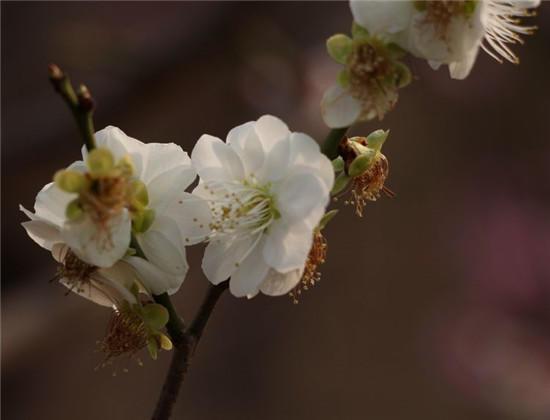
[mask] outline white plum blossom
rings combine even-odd
[[[208,211],[208,207],[201,201],[192,199],[184,191],[197,177],[187,154],[176,144],[143,143],[126,135],[117,127],[108,127],[96,133],[96,148],[89,153],[83,148],[83,161],[77,161],[56,176],[56,182],[49,184],[39,193],[35,206],[36,216],[50,228],[54,225],[59,231],[59,241],[67,245],[79,260],[93,267],[109,268],[123,260],[135,268],[144,287],[152,294],[173,293],[178,290],[186,274],[188,267],[185,254],[184,236],[197,236],[207,231],[188,222],[196,212]],[[26,225],[27,231],[39,245],[49,249],[50,239],[36,239]],[[132,232],[137,243],[130,243]],[[138,255],[130,255],[133,248]],[[44,224],[38,229],[46,229]]]
[[[334,178],[331,162],[321,153],[318,144],[307,135],[290,131],[284,122],[272,116],[267,115],[239,126],[229,131],[226,142],[209,135],[203,135],[193,149],[191,159],[201,181],[192,194],[205,200],[210,206],[211,214],[198,216],[195,224],[207,224],[211,229],[202,265],[204,273],[214,285],[230,279],[230,292],[237,297],[253,297],[259,292],[274,296],[288,293],[300,282],[313,242],[315,229],[325,212]]]
[[[416,56],[427,60],[434,69],[443,64],[448,65],[451,77],[457,79],[463,79],[468,76],[474,64],[480,47],[499,62],[505,60],[516,63],[519,61],[507,44],[521,43],[520,36],[532,33],[534,28],[522,26],[517,18],[531,15],[529,9],[538,7],[540,0],[527,1],[511,0],[476,0],[403,1],[384,0],[386,1],[351,0],[350,5],[355,21],[373,34],[389,42],[395,43]]]
[[[26,214],[30,220],[22,223],[29,236],[40,246],[50,251],[53,257],[60,265],[56,278],[71,291],[76,293],[100,305],[116,308],[125,303],[136,304],[136,299],[130,290],[138,279],[136,273],[128,263],[121,261],[116,262],[113,266],[106,268],[95,267],[80,260],[69,248],[64,242],[61,233],[65,209],[64,203],[69,203],[65,193],[58,189],[52,183],[47,185],[38,193],[35,205],[35,214],[20,206],[20,210]]]

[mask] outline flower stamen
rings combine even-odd
[[[313,244],[306,261],[304,272],[300,281],[298,284],[289,294],[289,295],[295,305],[299,303],[299,296],[320,281],[321,277],[321,272],[317,269],[326,261],[327,247],[327,242],[319,229],[314,232]]]

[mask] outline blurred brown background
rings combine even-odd
[[[550,127],[550,4],[544,4],[534,21],[541,29],[521,47],[513,48],[522,58],[521,66],[500,65],[482,53],[469,79],[452,82],[445,71],[432,72],[424,62],[410,60],[417,80],[403,91],[398,106],[384,121],[357,126],[354,131],[364,135],[376,128],[392,128],[385,150],[392,167],[389,184],[398,196],[369,205],[364,219],[357,219],[348,208],[328,227],[329,254],[321,283],[294,306],[289,298],[258,297],[248,302],[225,295],[215,312],[188,375],[174,418],[199,419],[277,419],[484,420],[510,418],[550,419],[550,309]],[[223,138],[230,128],[268,112],[282,118],[296,131],[305,131],[321,141],[326,133],[317,107],[324,89],[334,79],[337,69],[324,52],[324,41],[330,34],[349,31],[351,16],[347,2],[58,3],[2,2],[2,413],[4,419],[147,419],[152,412],[170,357],[165,352],[156,363],[144,357],[145,367],[121,360],[116,378],[111,367],[93,371],[102,358],[95,351],[95,341],[102,337],[110,313],[47,282],[56,270],[52,258],[25,236],[18,204],[32,207],[35,195],[56,170],[79,158],[80,143],[70,114],[47,82],[47,63],[59,63],[77,83],[85,81],[97,99],[96,128],[112,124],[143,141],[174,141],[189,151],[200,135],[206,132]],[[189,251],[192,268],[175,301],[187,318],[191,317],[207,285],[200,271],[201,249]],[[501,332],[495,326],[517,325],[516,333]],[[523,352],[509,352],[514,345]]]

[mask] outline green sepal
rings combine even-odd
[[[392,64],[394,64],[394,74],[396,86],[399,88],[403,88],[410,84],[413,78],[412,73],[408,66],[401,62],[396,61]]]
[[[349,176],[353,178],[361,175],[369,169],[374,161],[374,157],[376,153],[373,150],[372,153],[365,153],[355,158],[350,165],[348,171]]]
[[[361,26],[354,21],[353,21],[351,30],[353,39],[365,39],[369,38],[369,33],[367,29]]]
[[[367,147],[376,151],[380,151],[388,136],[390,131],[386,130],[379,129],[372,132],[366,137]]]
[[[328,54],[337,62],[341,64],[346,64],[348,58],[352,51],[353,45],[352,39],[346,35],[342,34],[337,34],[332,36],[328,39],[326,43]]]
[[[338,73],[337,78],[337,83],[344,89],[345,89],[349,88],[350,82],[350,76],[349,71],[345,68]]]
[[[345,189],[351,179],[352,178],[345,174],[345,172],[341,172],[336,178],[332,189],[331,192],[332,195],[335,195],[339,193]]]
[[[326,212],[320,221],[318,225],[318,229],[319,231],[324,229],[329,222],[335,217],[339,210],[335,209],[332,210],[327,212]]]
[[[345,163],[342,157],[340,156],[339,156],[333,160],[332,159],[332,163],[333,169],[335,173],[344,170],[345,166]]]
[[[66,216],[69,221],[73,221],[76,220],[82,216],[84,212],[83,211],[82,207],[81,207],[79,199],[75,199],[70,202],[69,203],[66,208],[65,213]]]
[[[154,209],[144,209],[144,210],[137,212],[133,214],[133,219],[132,228],[135,233],[143,233],[147,231],[152,225],[154,221],[155,217],[155,213]]]
[[[95,175],[100,175],[100,176],[108,174],[114,167],[114,158],[112,154],[108,149],[104,148],[96,148],[89,152],[86,161],[86,163],[91,173]]]
[[[69,193],[78,193],[84,189],[87,183],[85,175],[80,172],[73,170],[60,170],[55,173],[54,178],[54,182],[57,187],[63,191]]]
[[[167,309],[162,305],[154,303],[146,304],[142,309],[142,315],[145,322],[152,329],[157,331],[163,328],[167,323],[169,319],[169,314]]]
[[[153,337],[150,337],[147,342],[147,348],[150,356],[153,360],[157,360],[159,347],[157,340]]]
[[[172,350],[173,346],[173,344],[169,337],[164,334],[160,333],[162,334],[159,334],[158,339],[160,346],[161,349],[168,351]]]
[[[146,207],[149,203],[148,191],[146,185],[142,181],[138,180],[133,180],[130,187],[131,191],[131,196],[132,194],[134,204],[137,202],[139,206]]]

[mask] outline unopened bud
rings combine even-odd
[[[94,109],[95,105],[94,101],[89,90],[85,85],[81,84],[78,89],[77,93],[78,103],[81,109],[85,111],[90,111]]]
[[[54,176],[54,181],[57,187],[66,192],[71,193],[78,193],[84,188],[86,184],[86,180],[84,175],[78,171],[72,170],[59,170]]]
[[[114,158],[112,154],[108,149],[102,148],[94,148],[88,155],[86,162],[89,169],[93,174],[98,175],[105,175],[114,168]]]
[[[48,67],[48,72],[49,78],[53,81],[58,81],[62,80],[65,76],[61,69],[55,64],[51,63]]]

